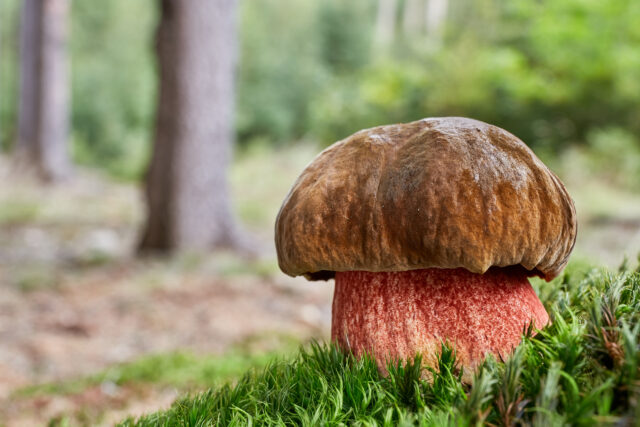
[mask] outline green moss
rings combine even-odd
[[[603,270],[570,268],[566,274],[546,286],[541,298],[553,318],[553,324],[534,337],[526,337],[511,357],[504,362],[489,358],[478,371],[473,387],[462,384],[454,352],[443,344],[437,370],[431,370],[432,382],[425,381],[425,369],[420,367],[420,355],[405,365],[391,366],[387,378],[380,375],[374,362],[368,358],[356,359],[330,346],[317,344],[302,350],[292,359],[272,362],[266,368],[250,370],[237,383],[212,388],[205,392],[179,399],[169,410],[122,422],[126,426],[175,425],[477,425],[485,423],[508,426],[517,423],[540,425],[578,425],[629,424],[640,415],[640,274],[629,270],[615,274]]]

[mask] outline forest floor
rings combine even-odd
[[[78,169],[74,179],[56,186],[42,187],[30,180],[18,178],[10,171],[6,160],[0,160],[0,425],[42,425],[52,418],[70,416],[72,421],[82,424],[110,423],[130,413],[141,413],[167,405],[180,393],[193,388],[189,380],[165,381],[161,385],[133,380],[122,386],[109,380],[101,382],[91,381],[71,387],[67,383],[148,355],[173,358],[176,351],[196,356],[215,355],[244,369],[255,361],[246,354],[273,354],[313,338],[325,339],[330,323],[331,283],[310,284],[303,279],[293,279],[278,272],[270,242],[270,228],[256,226],[264,212],[277,209],[278,200],[258,207],[260,196],[239,208],[258,245],[267,248],[264,258],[250,260],[228,253],[204,254],[183,254],[173,258],[135,258],[135,247],[143,215],[142,197],[137,185],[113,182],[96,173]],[[259,190],[257,182],[246,189],[245,197]],[[281,200],[285,194],[271,195],[264,191],[261,196]],[[38,384],[51,384],[48,388],[32,388]]]
[[[171,259],[135,257],[135,246],[145,210],[138,185],[114,181],[94,172],[78,169],[73,179],[59,185],[44,187],[12,173],[5,158],[0,160],[0,426],[42,425],[52,418],[75,424],[110,424],[128,414],[140,414],[168,406],[179,394],[208,387],[211,383],[235,378],[247,367],[261,365],[271,356],[288,352],[298,344],[314,338],[326,339],[330,325],[332,283],[309,283],[302,279],[291,279],[278,271],[272,246],[274,216],[291,183],[317,150],[307,145],[280,151],[257,148],[243,154],[235,164],[231,174],[236,210],[266,255],[258,260],[243,259],[228,253],[180,255]],[[571,176],[564,177],[576,202],[581,227],[575,256],[615,268],[627,253],[633,259],[640,249],[640,195],[612,189],[598,181],[572,186]]]

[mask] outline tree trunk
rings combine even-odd
[[[67,55],[67,31],[69,8],[69,0],[42,0],[41,41],[39,67],[39,103],[37,129],[37,145],[39,169],[43,179],[55,181],[65,177],[70,173],[70,165],[67,148],[69,107],[69,67]]]
[[[69,0],[25,0],[23,4],[20,34],[20,82],[18,128],[18,136],[16,144],[16,158],[22,165],[37,171],[42,179],[49,181],[55,181],[67,176],[71,170],[67,152],[69,101],[68,63],[67,54],[67,31],[69,7]]]
[[[422,33],[424,20],[420,17],[424,16],[423,10],[425,6],[424,0],[406,0],[404,4],[403,19],[403,30],[405,34],[410,37]]]
[[[375,42],[376,48],[387,49],[394,38],[396,19],[397,7],[397,0],[378,0],[378,6],[375,29]]]
[[[159,98],[156,117],[154,149],[146,184],[148,211],[147,221],[140,250],[203,250],[223,246],[249,248],[231,213],[227,176],[233,138],[234,70],[236,47],[236,0],[161,0],[161,15],[157,35],[157,49],[160,77]]]
[[[426,13],[425,19],[427,35],[429,39],[436,43],[440,43],[442,36],[442,29],[446,18],[448,6],[448,0],[427,0]]]

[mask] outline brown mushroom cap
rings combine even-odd
[[[564,267],[575,242],[577,226],[574,205],[562,183],[520,139],[500,128],[468,118],[449,117],[425,119],[409,123],[384,126],[363,130],[330,146],[316,157],[301,174],[283,203],[276,222],[276,245],[280,269],[290,276],[304,275],[311,280],[332,278],[336,271],[402,271],[431,268],[462,268],[475,273],[483,273],[493,266],[501,267],[518,265],[549,280],[557,276]]]

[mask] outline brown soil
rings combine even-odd
[[[96,175],[80,171],[74,180],[55,187],[42,187],[31,181],[15,178],[0,160],[0,425],[41,425],[58,416],[72,413],[76,422],[92,425],[98,422],[108,424],[127,416],[159,409],[170,404],[178,392],[150,386],[118,387],[114,390],[92,387],[76,395],[54,395],[43,397],[17,397],[14,392],[26,386],[79,377],[97,372],[113,364],[133,360],[145,355],[180,350],[202,353],[221,353],[249,337],[262,337],[282,334],[302,339],[328,337],[332,284],[318,284],[290,278],[277,271],[272,252],[257,263],[225,254],[183,256],[171,259],[139,259],[133,255],[143,207],[136,186],[114,184]],[[263,246],[271,237],[255,230]],[[267,272],[259,270],[266,265]]]
[[[86,398],[97,399],[103,397],[108,407],[121,408],[134,396],[130,393],[115,399],[111,396],[88,390],[89,396],[40,398],[18,405],[11,393],[20,387],[93,373],[115,363],[131,360],[146,354],[160,353],[178,349],[204,353],[220,353],[236,343],[256,335],[287,334],[303,339],[326,336],[330,321],[331,284],[316,284],[284,278],[258,277],[244,275],[227,278],[207,277],[199,272],[149,285],[140,282],[140,273],[145,270],[145,262],[122,262],[81,274],[70,283],[63,282],[52,289],[42,289],[26,292],[7,286],[0,286],[0,395],[6,402],[0,404],[0,414],[7,420],[24,417],[25,411],[40,413],[47,419],[61,412],[74,412],[74,406],[86,407]],[[156,392],[131,405],[127,413],[134,413],[142,401],[147,402],[142,408],[152,407]],[[166,393],[160,393],[158,404],[166,403]]]

